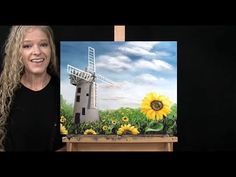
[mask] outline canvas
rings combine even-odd
[[[61,41],[60,45],[61,49],[61,65],[60,69],[61,73],[61,126],[65,134],[84,134],[119,135],[132,134],[130,135],[155,134],[164,134],[177,135],[177,41],[153,41],[103,42]]]

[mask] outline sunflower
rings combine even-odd
[[[112,120],[112,124],[115,125],[116,125],[117,121],[116,120]]]
[[[122,126],[118,129],[117,134],[118,135],[130,134],[135,135],[139,134],[139,131],[135,127],[130,125],[130,124],[126,125],[120,125]]]
[[[86,129],[84,133],[86,135],[96,135],[97,133],[92,129]]]
[[[65,126],[60,123],[60,133],[63,135],[67,135],[68,133],[68,131],[65,127]]]
[[[128,117],[122,117],[122,121],[124,122],[128,122],[129,121]]]
[[[172,104],[168,97],[151,92],[152,93],[148,93],[143,100],[141,106],[141,112],[145,114],[146,115],[148,119],[155,120],[160,120],[167,116],[171,111],[171,104]]]
[[[104,131],[108,130],[108,126],[105,125],[102,127],[103,131]]]
[[[62,115],[60,119],[60,122],[63,123],[66,121],[66,118]]]

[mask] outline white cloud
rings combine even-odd
[[[142,59],[138,60],[138,61],[134,63],[134,66],[138,68],[143,68],[150,69],[158,71],[167,70],[171,70],[173,69],[172,65],[168,64],[168,63],[161,60],[158,60],[154,59],[150,61],[144,60],[145,59]]]
[[[164,51],[157,51],[156,54],[157,58],[161,58],[164,57],[172,55],[168,52]]]
[[[139,107],[142,101],[142,100],[146,94],[152,91],[168,96],[172,101],[176,103],[177,101],[177,85],[176,80],[164,80],[160,78],[156,78],[157,80],[162,81],[163,81],[161,85],[160,83],[146,84],[139,82],[131,82],[125,81],[117,83],[117,85],[113,87],[107,86],[109,84],[98,84],[97,93],[97,101],[98,109],[116,109],[122,107],[131,107],[135,108]],[[75,87],[69,83],[69,80],[63,80],[65,81],[61,81],[61,93],[66,101],[71,104],[74,105]],[[145,77],[145,75],[141,75],[140,77]]]
[[[155,53],[150,51],[156,44],[161,43],[159,42],[127,42],[122,46],[121,46],[118,48],[122,53],[135,55],[138,56],[143,56],[148,57],[152,56],[153,57],[157,55]]]
[[[128,48],[126,47],[120,47],[119,49],[123,52],[129,54],[140,56],[155,56],[156,54],[152,52],[150,52],[147,50],[137,47]]]
[[[130,82],[126,81],[122,82],[119,83],[120,87],[108,88],[101,85],[98,87],[98,91],[97,95],[98,97],[97,104],[99,109],[116,109],[122,107],[131,107],[135,108],[139,107],[143,99],[146,94],[152,91],[157,92],[160,94],[168,96],[172,101],[176,103],[177,101],[177,85],[176,80],[163,80],[163,84],[155,83],[157,84],[144,84],[140,82]],[[162,82],[162,79],[157,79],[161,80]]]
[[[157,83],[165,81],[165,79],[163,78],[158,78],[150,74],[146,73],[147,74],[144,74],[136,76],[135,81],[136,82],[138,82],[144,84],[157,84]]]
[[[144,69],[149,69],[158,71],[171,70],[173,69],[173,66],[168,63],[164,61],[155,59],[149,60],[141,59],[136,61],[132,61],[129,57],[123,55],[119,56],[103,55],[101,56],[99,56],[97,60],[96,67],[101,69],[108,70],[114,72],[130,71],[134,71],[141,68]]]
[[[152,61],[157,68],[160,68],[160,70],[164,69],[165,70],[171,70],[173,67],[171,65],[166,62],[161,60],[157,60],[153,59]]]
[[[147,50],[151,50],[154,46],[160,43],[161,42],[127,42],[125,43],[127,47],[139,47]]]
[[[115,72],[119,72],[128,70],[132,70],[132,60],[127,57],[127,56],[122,55],[116,56],[106,55],[102,55],[97,58],[97,60],[96,67],[108,70]]]

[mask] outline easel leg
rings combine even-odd
[[[66,146],[66,150],[69,152],[73,151],[72,150],[72,143],[67,143]]]

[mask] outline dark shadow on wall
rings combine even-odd
[[[236,34],[236,26],[129,26],[126,32],[126,40],[152,40],[156,41],[161,40],[165,41],[172,40],[178,41],[178,64],[177,72],[178,78],[177,87],[178,117],[178,134],[179,142],[174,146],[175,150],[180,151],[236,151],[236,129],[234,128],[236,123],[235,115],[236,97],[236,80],[235,78],[236,72],[235,68],[236,64],[236,52],[235,48]]]

